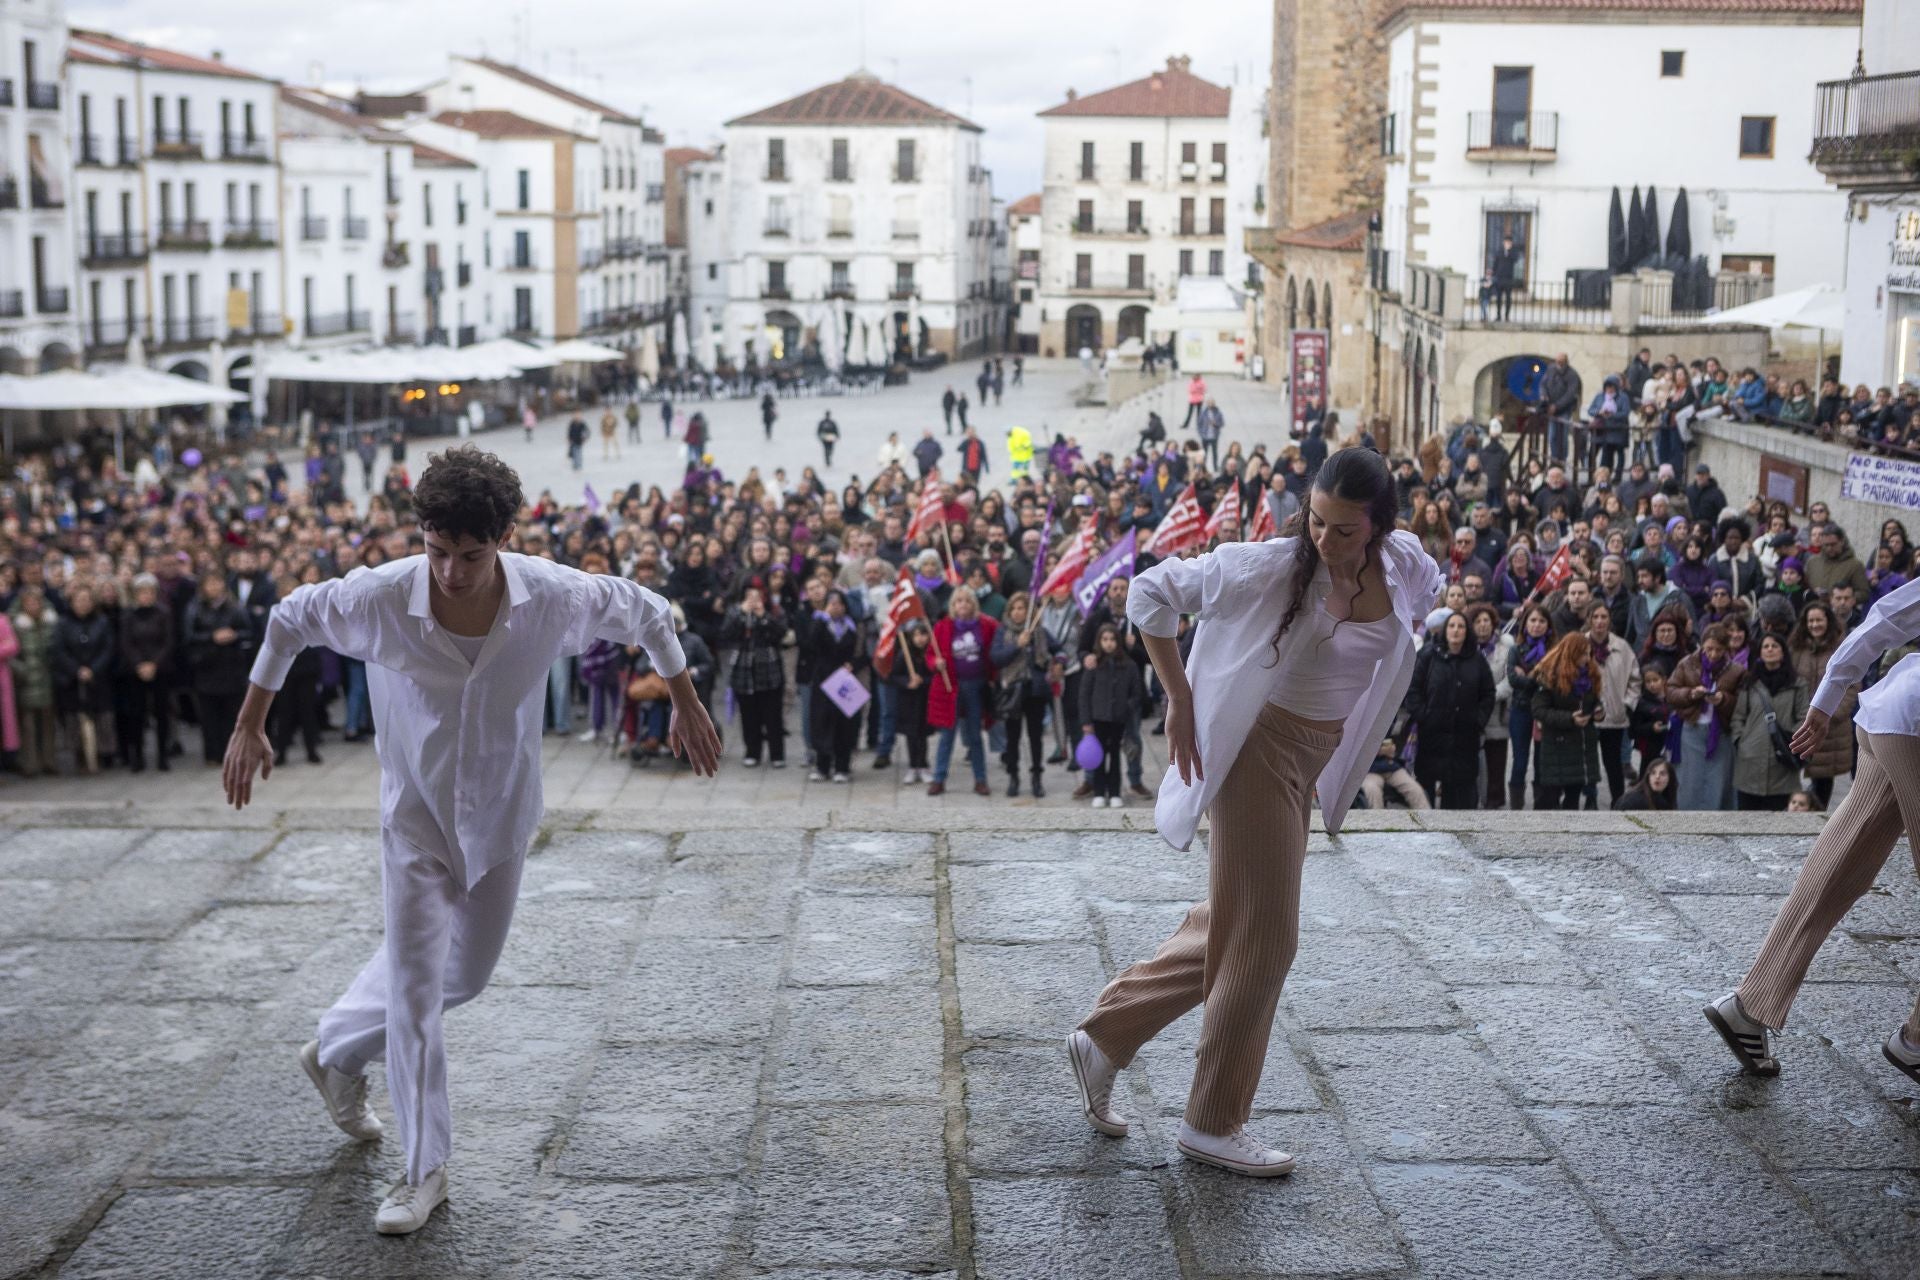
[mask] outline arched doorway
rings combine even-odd
[[[1427,398],[1426,375],[1427,364],[1423,345],[1417,337],[1410,348],[1408,421],[1410,426],[1409,440],[1416,446],[1424,439],[1426,425],[1424,417],[1424,410]]]
[[[1298,329],[1299,309],[1297,282],[1290,276],[1287,283],[1285,308],[1286,330]]]
[[[1102,322],[1098,308],[1087,304],[1080,304],[1070,308],[1066,317],[1066,341],[1069,354],[1074,354],[1084,347],[1098,352],[1103,346]]]
[[[1319,328],[1318,291],[1311,281],[1308,281],[1304,289],[1305,297],[1305,328],[1311,330]]]
[[[254,372],[253,358],[249,353],[235,359],[228,368],[227,385],[231,390],[249,397],[249,401],[233,404],[229,411],[231,425],[252,426],[252,395]]]
[[[1130,339],[1138,339],[1144,343],[1146,339],[1149,310],[1146,306],[1136,304],[1124,307],[1120,311],[1117,323],[1116,339],[1118,343],[1124,343]]]
[[[1427,385],[1429,398],[1426,413],[1426,420],[1430,429],[1440,429],[1439,389],[1440,383],[1436,348],[1429,346],[1427,354]]]
[[[1548,358],[1539,354],[1522,354],[1493,361],[1482,368],[1474,379],[1474,418],[1483,423],[1496,414],[1502,418],[1511,437],[1520,430],[1524,416],[1539,399],[1539,384],[1550,362]]]
[[[798,317],[789,311],[777,310],[766,313],[763,319],[764,329],[773,331],[767,337],[768,357],[774,364],[799,357],[804,327]]]
[[[39,358],[39,372],[44,373],[66,368],[77,368],[79,363],[73,349],[64,343],[54,342],[44,347]]]
[[[0,373],[22,375],[28,372],[27,362],[19,352],[9,347],[0,346]]]
[[[210,382],[210,372],[204,363],[196,359],[180,360],[167,368],[168,373],[202,382]]]
[[[892,360],[904,362],[909,361],[914,357],[912,325],[912,317],[908,311],[900,310],[891,313],[887,326],[889,337],[888,349]]]

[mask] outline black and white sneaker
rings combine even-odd
[[[1883,1044],[1883,1054],[1890,1064],[1916,1082],[1920,1084],[1920,1048],[1915,1048],[1907,1043],[1901,1030],[1895,1030]]]
[[[1703,1009],[1704,1016],[1720,1035],[1747,1074],[1769,1077],[1779,1075],[1779,1064],[1772,1054],[1767,1027],[1749,1017],[1740,1004],[1736,993],[1730,992]]]

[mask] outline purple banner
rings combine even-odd
[[[1075,584],[1073,594],[1083,618],[1088,617],[1101,600],[1110,582],[1119,577],[1131,577],[1134,571],[1135,551],[1135,537],[1132,531],[1124,531],[1117,543],[1085,570]]]

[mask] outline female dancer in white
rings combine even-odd
[[[1749,1074],[1778,1074],[1768,1030],[1781,1028],[1815,954],[1852,905],[1871,887],[1903,829],[1920,870],[1920,654],[1907,654],[1875,685],[1861,693],[1853,727],[1858,731],[1858,765],[1854,783],[1819,835],[1749,972],[1737,988],[1702,1011]],[[1805,718],[1788,745],[1803,759],[1819,749],[1847,692],[1884,652],[1920,639],[1920,579],[1884,595],[1834,652]],[[1903,1024],[1885,1039],[1882,1055],[1898,1070],[1920,1083],[1920,1002]]]
[[[1113,981],[1067,1044],[1084,1111],[1097,1131],[1123,1138],[1128,1125],[1111,1106],[1115,1074],[1160,1030],[1199,1003],[1205,1006],[1196,1073],[1177,1143],[1187,1157],[1255,1177],[1289,1173],[1294,1159],[1245,1133],[1281,988],[1297,947],[1301,875],[1315,786],[1328,830],[1336,832],[1408,687],[1415,658],[1413,629],[1443,589],[1439,569],[1412,535],[1394,531],[1397,498],[1382,456],[1357,447],[1339,451],[1321,467],[1310,495],[1303,531],[1265,543],[1232,543],[1194,559],[1163,562],[1142,573],[1129,593],[1128,615],[1139,628],[1168,698],[1166,733],[1171,760],[1155,809],[1161,836],[1179,850],[1190,846],[1202,810],[1211,814],[1209,893],[1151,959],[1134,965]],[[1189,662],[1183,665],[1174,638],[1181,613],[1199,617]]]

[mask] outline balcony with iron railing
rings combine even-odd
[[[644,203],[659,204],[665,202],[665,185],[661,183],[647,184],[644,195]]]
[[[390,313],[387,317],[387,332],[385,341],[390,344],[403,344],[416,342],[419,334],[419,325],[416,313]]]
[[[0,288],[0,318],[19,318],[25,315],[25,290],[17,289],[5,290]]]
[[[325,217],[307,215],[300,218],[301,239],[309,243],[327,239],[328,222]]]
[[[791,288],[785,284],[779,284],[767,283],[762,286],[760,295],[763,300],[790,300],[792,296]]]
[[[916,283],[905,281],[896,280],[889,291],[889,299],[897,302],[919,298],[919,289]]]
[[[512,271],[532,271],[538,269],[536,256],[531,251],[510,256],[502,263],[502,269]]]
[[[20,200],[18,180],[11,177],[0,178],[0,209],[18,209],[20,205]]]
[[[86,332],[85,344],[90,353],[102,354],[126,347],[136,335],[144,342],[151,340],[146,321],[136,317],[103,318],[95,315],[90,322]]]
[[[825,299],[854,300],[856,296],[856,289],[850,280],[838,280],[830,283],[824,291]]]
[[[137,167],[141,159],[139,143],[137,137],[117,136],[114,142],[113,153],[115,163],[121,167]]]
[[[363,241],[369,238],[370,230],[369,220],[365,217],[346,216],[341,219],[342,233],[342,238],[351,241]]]
[[[1091,274],[1072,276],[1068,286],[1068,293],[1079,296],[1152,296],[1152,283],[1145,275],[1111,275]]]
[[[390,240],[384,244],[382,254],[382,266],[386,269],[396,270],[408,267],[410,260],[410,242]]]
[[[36,175],[30,175],[29,180],[30,203],[33,208],[50,210],[64,208],[67,202],[65,193],[63,189]]]
[[[388,177],[385,181],[385,202],[389,205],[399,205],[402,201],[402,188],[400,180],[396,177]]]
[[[116,264],[138,262],[149,256],[145,234],[137,232],[92,233],[86,239],[82,254],[82,263],[90,267],[109,266]]]
[[[477,327],[473,325],[465,325],[457,328],[454,338],[455,344],[462,347],[474,344],[477,340]]]
[[[221,155],[224,160],[258,163],[265,163],[271,160],[271,147],[264,137],[244,133],[237,134],[229,132],[221,134]]]
[[[280,314],[271,312],[257,311],[249,315],[242,326],[231,330],[230,337],[238,339],[253,338],[279,338],[285,336],[284,321]]]
[[[75,165],[95,167],[105,165],[107,152],[103,139],[98,135],[86,134],[78,137],[74,158]]]
[[[619,322],[624,313],[618,309],[610,311],[598,309],[585,311],[581,314],[580,327],[583,332],[599,330]]]
[[[423,293],[429,297],[436,297],[445,291],[445,275],[443,269],[436,267],[428,267],[424,269],[423,286]]]
[[[1070,225],[1070,233],[1077,238],[1146,238],[1149,233],[1143,221],[1103,222],[1090,218],[1076,217]]]
[[[0,77],[0,107],[11,107],[15,105],[14,80],[10,77]]]
[[[321,337],[368,331],[370,327],[370,312],[366,310],[351,310],[346,312],[317,314],[306,317],[304,328],[307,335]]]
[[[42,286],[36,290],[36,310],[43,314],[67,314],[71,308],[71,290],[65,287],[54,287]]]
[[[156,234],[155,247],[160,250],[202,251],[211,249],[213,242],[209,223],[205,220],[187,219],[162,222]]]
[[[507,332],[507,336],[524,340],[535,339],[541,336],[539,323],[536,318],[529,315],[515,316]]]
[[[1920,177],[1920,70],[1821,83],[1817,87],[1813,145],[1809,158],[1824,176],[1844,186],[1883,184],[1911,187]]]
[[[26,106],[31,110],[59,111],[60,107],[60,86],[55,82],[31,81],[27,84],[26,96]]]
[[[472,265],[467,262],[459,262],[456,267],[456,286],[465,288],[472,283],[473,275]]]
[[[165,316],[155,322],[154,339],[158,347],[175,347],[212,342],[224,332],[225,324],[210,316]]]
[[[155,127],[153,135],[153,155],[157,158],[184,159],[205,159],[204,140],[200,132],[176,128],[171,130],[161,127]]]
[[[829,239],[847,239],[853,237],[855,231],[851,219],[839,220],[830,220],[827,225],[826,234]]]
[[[1537,332],[1637,332],[1698,326],[1709,314],[1754,302],[1772,295],[1771,278],[1742,272],[1710,273],[1703,267],[1676,272],[1648,270],[1614,277],[1602,269],[1571,269],[1560,279],[1521,281],[1510,291],[1478,290],[1463,274],[1422,264],[1406,265],[1402,304],[1452,327],[1525,330]],[[1379,270],[1390,270],[1393,262],[1389,259]]]
[[[919,171],[918,165],[899,165],[895,164],[891,172],[892,181],[896,183],[908,184],[919,183]]]
[[[1558,112],[1481,110],[1468,112],[1466,156],[1469,160],[1536,163],[1554,160],[1557,153]]]
[[[578,254],[578,265],[581,270],[594,270],[601,266],[605,258],[604,250],[599,246],[586,246],[579,249]]]
[[[916,240],[920,238],[920,224],[916,221],[904,221],[895,219],[891,227],[891,238],[896,241],[905,240]]]
[[[278,243],[277,228],[271,221],[260,219],[229,222],[223,242],[228,248],[272,248]]]
[[[788,238],[791,234],[791,222],[785,218],[774,219],[770,218],[763,223],[763,236],[770,238]]]

